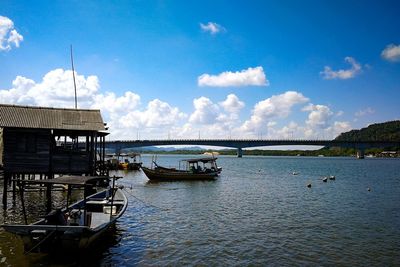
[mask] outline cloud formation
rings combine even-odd
[[[23,36],[18,33],[14,28],[14,24],[12,20],[6,17],[2,16],[0,16],[0,51],[8,51],[12,49],[12,46],[19,47],[21,41],[22,42],[23,40]]]
[[[67,107],[74,107],[74,90],[72,78],[72,71],[60,69],[56,69],[46,73],[41,82],[37,83],[32,80],[22,76],[17,76],[13,83],[13,88],[6,90],[0,90],[0,103],[20,104],[44,106]],[[86,77],[76,74],[76,80],[78,103],[79,107],[89,107],[92,102],[92,97],[98,92],[99,86],[99,82],[97,76],[90,76]]]
[[[208,32],[213,35],[214,35],[220,32],[224,32],[225,30],[225,28],[218,24],[214,22],[209,22],[206,24],[200,23],[200,27],[204,32]]]
[[[357,111],[354,115],[357,117],[360,117],[372,114],[376,113],[375,112],[375,110],[370,107],[368,107],[365,109]]]
[[[112,130],[111,138],[132,138],[132,130],[145,129],[155,128],[159,127],[161,132],[165,126],[172,126],[178,123],[188,115],[182,113],[177,107],[172,107],[167,103],[157,99],[150,101],[144,110],[140,110],[140,96],[130,91],[126,91],[122,96],[118,96],[113,92],[99,93],[100,86],[98,77],[93,75],[85,77],[76,73],[77,96],[78,100],[78,108],[85,108],[100,109],[104,119]],[[17,76],[12,83],[12,88],[0,90],[0,103],[68,108],[74,108],[74,90],[71,70],[55,69],[44,75],[42,81],[38,82],[22,76]]]
[[[400,45],[390,44],[381,52],[381,57],[386,60],[388,61],[395,62],[399,62],[400,60]]]
[[[300,93],[295,91],[288,91],[284,93],[279,95],[274,95],[271,97],[257,103],[254,108],[251,116],[249,120],[245,121],[241,128],[246,132],[257,131],[265,126],[271,119],[280,118],[286,118],[291,112],[293,105],[305,103],[310,100],[304,96]]]
[[[180,112],[178,108],[169,106],[171,105],[158,99],[153,99],[155,100],[150,101],[144,111],[142,111],[135,109],[129,112],[119,112],[118,114],[120,117],[119,121],[119,125],[126,129],[126,128],[131,129],[156,128],[158,127],[162,128],[166,126],[171,126],[181,119],[186,117],[186,114]]]
[[[235,113],[235,114],[239,113],[241,109],[245,106],[245,103],[239,100],[239,99],[236,95],[232,94],[229,94],[226,99],[222,102],[218,103],[224,108],[224,110],[231,113]]]
[[[259,66],[254,68],[249,68],[245,70],[233,72],[229,71],[223,72],[217,75],[203,74],[198,77],[198,86],[223,87],[227,87],[231,86],[235,87],[250,86],[268,86],[269,82],[266,78],[266,76],[262,67]]]
[[[201,97],[193,100],[193,103],[195,110],[190,116],[189,121],[190,123],[201,124],[210,124],[215,123],[219,115],[219,107],[215,104],[208,98],[207,98],[203,96]]]
[[[254,105],[251,115],[242,120],[239,115],[246,104],[234,94],[229,94],[221,102],[214,102],[210,98],[203,96],[193,99],[193,110],[187,114],[166,102],[159,99],[153,99],[143,106],[139,95],[131,91],[126,91],[121,95],[111,92],[100,92],[100,83],[98,77],[94,75],[86,76],[76,73],[78,104],[78,108],[93,108],[101,110],[104,121],[108,123],[110,131],[109,139],[134,139],[138,137],[150,139],[155,138],[198,138],[200,133],[202,138],[259,138],[262,132],[264,138],[272,138],[276,139],[289,138],[333,138],[342,131],[350,129],[350,123],[344,122],[332,121],[335,112],[325,105],[309,104],[301,109],[305,112],[309,112],[305,121],[290,122],[282,125],[293,111],[295,106],[308,103],[309,99],[299,92],[289,91],[264,99]],[[14,80],[10,89],[0,90],[0,103],[70,108],[74,107],[74,93],[72,75],[72,70],[55,69],[45,74],[40,82],[18,75]],[[366,109],[364,113],[371,112]]]
[[[316,105],[310,104],[301,110],[306,111],[310,111],[308,118],[306,121],[306,124],[313,128],[318,128],[322,129],[327,127],[328,124],[334,113],[327,106],[323,105]]]
[[[336,71],[332,70],[330,66],[325,66],[323,71],[320,72],[320,75],[322,75],[323,79],[329,79],[327,80],[336,79],[343,79],[341,80],[353,78],[358,74],[361,72],[361,66],[354,58],[350,57],[345,57],[345,61],[351,65],[351,68],[346,70],[341,69]]]

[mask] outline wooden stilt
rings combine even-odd
[[[12,184],[12,198],[14,202],[16,198],[16,181],[17,180],[13,179]]]
[[[25,224],[27,224],[27,217],[25,208],[24,199],[24,195],[23,197],[24,191],[23,183],[21,181],[17,181],[19,182],[19,190],[20,194],[21,202],[23,213]]]
[[[3,200],[2,198],[3,204],[3,209],[7,209],[7,196],[8,182],[9,178],[10,180],[10,175],[6,172],[4,172],[4,177],[3,194]]]

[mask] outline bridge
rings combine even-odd
[[[332,147],[353,148],[357,150],[357,156],[363,159],[365,149],[372,148],[383,148],[387,147],[400,146],[400,142],[390,141],[350,141],[328,140],[278,140],[256,139],[161,139],[157,140],[124,140],[106,141],[106,148],[118,153],[123,149],[129,148],[153,146],[176,145],[190,145],[211,146],[235,148],[237,149],[237,157],[243,157],[243,148],[255,147],[278,146],[295,146],[304,145],[315,146]]]

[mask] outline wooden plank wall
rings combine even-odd
[[[4,170],[10,173],[45,173],[49,171],[49,151],[51,134],[50,130],[36,129],[26,129],[4,128],[3,135],[4,147],[3,156]],[[36,144],[36,148],[31,147],[33,142],[26,143],[27,136],[31,136]]]

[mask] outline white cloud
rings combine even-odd
[[[349,122],[339,121],[335,121],[334,124],[326,129],[326,132],[329,134],[328,137],[333,138],[337,137],[340,134],[344,132],[350,131],[352,128]]]
[[[345,112],[341,110],[337,112],[336,115],[338,117],[342,116],[344,113]]]
[[[72,76],[72,71],[68,70],[64,71],[63,69],[56,69],[47,73],[43,78],[42,82],[35,85],[27,94],[30,98],[35,100],[35,104],[42,106],[46,106],[50,105],[60,107],[73,107],[75,94]],[[98,91],[100,86],[97,76],[90,75],[86,78],[82,75],[78,75],[75,73],[77,92],[78,107],[89,107],[92,102],[92,98]]]
[[[237,96],[233,94],[229,94],[226,99],[225,101],[219,103],[224,109],[226,111],[232,113],[239,113],[241,109],[245,106],[244,102],[240,101],[238,97]]]
[[[355,114],[356,117],[360,117],[372,114],[376,113],[375,112],[375,110],[370,107],[365,108],[367,109],[357,111]]]
[[[269,82],[267,79],[262,67],[259,66],[254,68],[249,68],[245,70],[233,72],[227,71],[217,75],[202,74],[202,75],[198,77],[198,86],[224,87],[233,86],[237,87],[242,86],[268,86]]]
[[[134,110],[120,117],[119,124],[126,128],[130,128],[139,129],[144,127],[149,128],[161,127],[167,126],[171,126],[181,119],[186,117],[186,114],[180,112],[178,108],[169,106],[171,105],[158,99],[153,99],[155,100],[150,101],[144,111]]]
[[[253,109],[251,117],[242,125],[242,129],[246,132],[253,131],[257,131],[266,125],[267,125],[268,121],[274,118],[283,118],[287,117],[290,113],[293,106],[297,104],[301,104],[309,101],[310,100],[302,95],[302,94],[295,91],[288,91],[284,93],[279,95],[274,95],[271,97],[262,101],[258,102]]]
[[[94,95],[93,100],[94,102],[91,108],[100,109],[107,112],[112,113],[119,113],[128,112],[136,109],[140,103],[140,96],[132,92],[128,91],[122,97],[118,97],[113,93],[108,92],[105,94],[100,94]]]
[[[206,24],[200,23],[200,26],[202,30],[206,32],[210,32],[213,35],[217,34],[217,33],[225,31],[225,28],[218,24],[214,22],[209,22]]]
[[[312,128],[326,128],[328,125],[329,121],[332,117],[333,116],[333,112],[327,106],[323,105],[316,105],[310,104],[301,110],[306,111],[310,111],[306,124]]]
[[[8,51],[12,49],[12,45],[16,46],[14,47],[19,47],[21,41],[22,42],[23,40],[23,36],[18,33],[14,28],[14,24],[12,20],[6,17],[2,16],[0,16],[0,51]]]
[[[76,73],[76,78],[78,102],[78,108],[93,108],[100,109],[104,118],[111,130],[111,138],[131,138],[137,133],[130,130],[135,129],[146,130],[148,134],[152,134],[152,130],[158,134],[164,131],[167,126],[178,125],[187,115],[179,111],[178,107],[172,107],[167,103],[157,99],[150,101],[144,110],[140,110],[140,96],[130,91],[126,91],[122,96],[118,96],[113,92],[99,93],[100,85],[97,76],[92,75],[87,77]],[[36,106],[46,106],[68,108],[74,108],[74,90],[71,70],[55,69],[45,74],[41,82],[36,82],[22,76],[17,76],[12,84],[12,88],[7,90],[0,90],[0,103],[31,105]],[[160,128],[155,131],[154,128]]]
[[[345,61],[351,65],[351,68],[346,70],[341,70],[333,71],[330,66],[325,66],[323,71],[320,72],[324,79],[347,79],[354,78],[357,74],[361,72],[361,66],[354,58],[350,57],[345,57]]]
[[[13,88],[6,90],[0,90],[0,101],[3,103],[11,103],[43,106],[66,107],[74,107],[74,90],[72,76],[72,71],[65,71],[62,69],[56,69],[49,72],[44,76],[42,81],[38,83],[22,76],[17,76],[13,83]],[[82,75],[76,75],[77,94],[79,107],[89,107],[92,102],[92,98],[97,92],[99,88],[99,84],[97,76],[89,76],[86,78]]]
[[[219,109],[219,107],[215,104],[208,98],[204,97],[203,97],[198,98],[193,100],[193,104],[195,109],[195,111],[190,115],[189,122],[197,124],[211,124],[215,123],[217,119],[220,114]]]
[[[400,45],[390,44],[381,52],[381,57],[385,59],[386,60],[394,62],[399,62],[400,60]]]
[[[108,138],[115,139],[134,139],[138,136],[145,139],[160,138],[198,138],[199,132],[202,138],[255,138],[259,137],[280,139],[285,138],[332,138],[337,134],[350,128],[350,124],[346,122],[331,122],[334,113],[327,106],[310,104],[303,108],[303,111],[309,112],[307,119],[302,123],[292,121],[285,126],[280,126],[284,120],[291,114],[295,105],[306,103],[310,100],[298,92],[290,91],[277,95],[272,96],[255,104],[251,116],[242,122],[238,115],[245,105],[235,94],[228,94],[223,102],[215,103],[209,98],[203,96],[193,100],[193,112],[189,115],[170,104],[159,99],[152,100],[142,107],[140,96],[131,91],[127,91],[119,95],[112,92],[100,93],[100,84],[97,76],[84,76],[77,73],[78,108],[97,108],[101,110],[104,121],[108,123],[111,134]],[[12,88],[7,90],[0,90],[0,103],[47,106],[70,108],[74,107],[74,93],[72,77],[72,72],[68,70],[56,69],[45,74],[42,80],[38,82],[22,76],[17,76],[12,84]],[[367,108],[364,113],[372,112]]]

